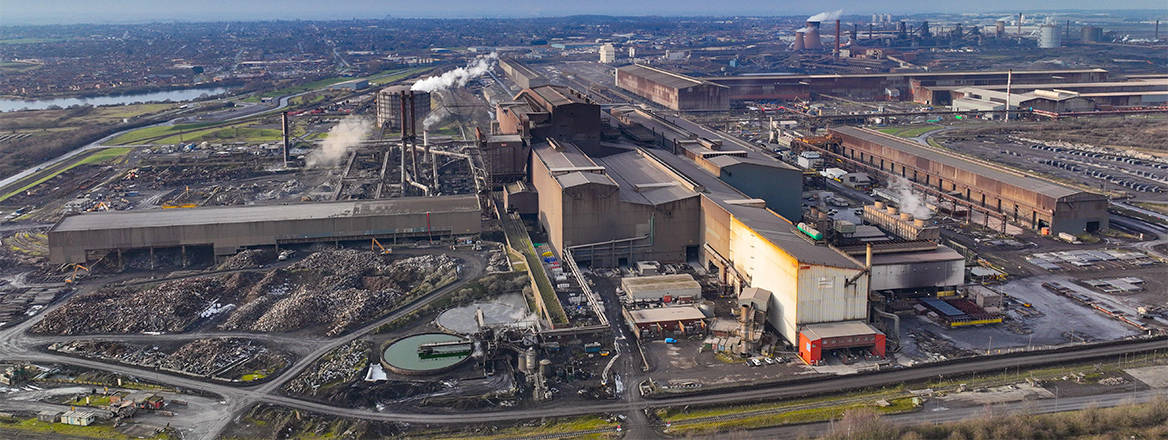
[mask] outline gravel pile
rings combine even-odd
[[[216,270],[237,270],[258,268],[275,261],[276,253],[272,250],[263,249],[265,250],[254,249],[240,252],[228,258],[216,267]]]

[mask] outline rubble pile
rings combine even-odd
[[[253,249],[240,252],[228,258],[216,267],[217,270],[237,270],[259,268],[271,262],[275,261],[276,253],[272,250],[262,249]]]
[[[47,315],[30,330],[34,333],[68,335],[103,333],[183,332],[200,319],[200,315],[210,304],[234,302],[234,291],[227,289],[224,282],[228,277],[206,277],[167,281],[142,290],[123,287],[106,288],[90,293],[77,296]]]
[[[387,263],[378,255],[358,250],[330,250],[315,253],[286,269],[278,269],[270,272],[246,294],[250,301],[236,310],[220,327],[225,330],[246,330],[262,332],[281,332],[320,326],[329,337],[341,334],[360,324],[377,317],[386,312],[405,295],[420,291],[427,291],[453,277],[457,270],[457,261],[447,256],[418,256]]]
[[[350,382],[356,379],[357,375],[362,373],[369,360],[372,345],[369,341],[355,340],[345,345],[339,347],[323,357],[318,362],[295,378],[283,386],[284,390],[290,393],[303,394],[314,394],[322,386],[329,384]]]
[[[76,355],[87,358],[114,362],[142,367],[153,368],[206,377],[218,374],[262,356],[271,357],[275,360],[268,363],[283,363],[282,355],[273,352],[264,345],[252,340],[233,338],[209,338],[192,340],[172,351],[162,350],[156,346],[105,341],[84,340],[56,343],[49,346],[49,350]]]

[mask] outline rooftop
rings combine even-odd
[[[1014,186],[1021,189],[1031,191],[1057,199],[1086,192],[998,167],[992,167],[966,157],[925,146],[901,138],[865,128],[847,126],[830,128],[831,131],[888,147],[936,162]]]
[[[892,77],[935,77],[958,76],[979,76],[1008,75],[1008,71],[961,71],[957,72],[902,72],[859,74],[820,74],[798,75],[750,75],[723,77],[707,77],[702,79],[714,81],[727,80],[774,79],[818,79],[851,78]],[[1018,70],[1013,71],[1014,75],[1038,74],[1100,73],[1107,73],[1107,69],[1094,68],[1090,69],[1035,70],[1028,71]]]
[[[249,223],[264,221],[279,221],[410,214],[421,214],[431,212],[478,212],[480,208],[477,196],[471,195],[405,198],[378,200],[301,203],[280,205],[236,206],[92,213],[65,217],[52,230],[57,232],[118,229],[148,227],[187,226],[210,224]]]
[[[654,165],[638,151],[630,151],[608,156],[595,158],[599,165],[604,166],[608,174],[620,187],[620,197],[622,201],[639,204],[658,205],[697,196],[697,193],[691,190]]]
[[[674,322],[678,321],[706,319],[706,316],[697,307],[691,306],[678,306],[674,307],[653,308],[633,310],[626,310],[634,323]]]
[[[850,336],[855,336],[877,334],[883,334],[882,332],[861,321],[847,321],[843,322],[823,323],[805,325],[800,329],[800,333],[804,334],[808,339],[813,340]]]
[[[533,106],[550,112],[554,107],[571,104],[586,103],[590,102],[577,92],[565,86],[553,85],[543,85],[521,91],[516,97],[517,100],[526,98]]]
[[[620,67],[616,70],[632,75],[643,78],[663,86],[679,89],[701,85],[705,85],[717,87],[727,87],[712,82],[660,69],[637,64]]]
[[[876,253],[872,257],[872,265],[878,265],[905,264],[950,261],[961,260],[965,258],[955,250],[940,244],[936,249],[931,251],[909,252]]]

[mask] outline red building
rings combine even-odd
[[[843,322],[814,324],[803,326],[799,332],[798,355],[807,363],[813,365],[819,363],[823,358],[823,354],[832,350],[861,347],[870,348],[870,352],[874,355],[883,357],[885,353],[885,334],[865,323],[858,321]]]

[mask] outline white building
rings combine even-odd
[[[606,43],[601,46],[599,51],[600,55],[600,62],[606,64],[610,64],[615,63],[616,59],[616,54],[615,47],[610,43]]]

